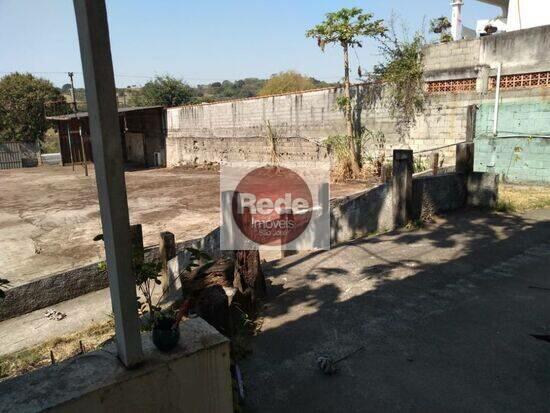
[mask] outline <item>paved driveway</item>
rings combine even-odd
[[[290,257],[275,264],[269,271],[271,299],[266,309],[263,330],[253,341],[253,353],[242,364],[246,385],[248,410],[254,412],[354,412],[377,411],[459,412],[470,411],[547,411],[550,407],[550,344],[531,338],[530,333],[550,333],[550,291],[541,288],[550,288],[550,210],[539,210],[521,216],[468,212],[451,215],[427,229],[410,232],[398,232],[359,240],[327,252]],[[366,347],[363,351],[340,363],[340,372],[333,377],[322,376],[314,362],[319,355],[342,356],[360,346]]]

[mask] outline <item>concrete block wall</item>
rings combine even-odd
[[[271,158],[271,143],[264,137],[230,138],[196,138],[184,137],[178,138],[174,136],[167,138],[167,154],[168,166],[191,164],[215,163],[226,161],[256,161],[269,162]],[[328,153],[326,147],[302,138],[277,138],[275,147],[280,160],[285,161],[321,161],[328,158]]]
[[[269,161],[268,122],[277,138],[277,149],[283,159],[292,160],[320,160],[328,156],[322,142],[330,136],[345,134],[344,118],[336,103],[336,98],[341,95],[333,89],[325,89],[316,91],[214,104],[182,107],[167,109],[167,166],[236,160]],[[425,113],[420,116],[408,136],[400,136],[395,129],[395,121],[390,115],[382,92],[378,98],[367,98],[355,114],[360,117],[364,126],[374,132],[382,132],[386,155],[391,155],[393,149],[408,148],[418,151],[448,145],[465,140],[468,105],[477,101],[476,94],[455,94],[435,95],[430,98]],[[441,159],[452,163],[455,149],[451,147],[441,151]],[[367,155],[373,152],[376,142],[366,141]],[[361,86],[355,89],[355,96],[361,93]]]
[[[425,75],[427,79],[431,81],[439,80],[462,79],[476,76],[475,68],[479,63],[479,56],[482,39],[474,39],[472,40],[465,40],[450,42],[443,44],[436,44],[425,47],[424,52]]]
[[[504,180],[511,182],[521,182],[550,183],[550,100],[541,98],[509,98],[502,101],[499,107],[498,128],[497,137],[493,136],[494,104],[490,102],[481,104],[478,109],[476,123],[475,154],[475,170],[481,172],[492,171],[501,175]]]
[[[383,88],[371,86],[359,85],[351,89],[357,103],[355,117],[361,119],[361,125],[373,132],[383,134],[384,151],[388,157],[394,149],[412,149],[417,153],[430,149],[444,147],[437,151],[445,164],[452,164],[454,160],[454,144],[468,139],[468,107],[494,99],[494,92],[487,90],[489,76],[495,76],[494,64],[500,62],[504,74],[550,71],[550,58],[547,52],[550,41],[550,26],[546,26],[476,39],[427,46],[424,50],[425,81],[476,79],[476,91],[439,93],[429,94],[424,113],[418,115],[414,126],[402,136],[395,129],[395,121],[390,114]],[[320,143],[330,136],[346,134],[343,112],[338,108],[337,101],[344,91],[337,87],[311,91],[209,104],[171,108],[167,110],[167,166],[189,163],[217,162],[231,158],[234,153],[244,155],[245,159],[265,160],[261,138],[268,136],[268,124],[278,138],[299,139]],[[545,96],[550,88],[538,88],[501,91],[504,99],[518,97],[536,98]],[[298,142],[298,153],[307,158],[319,157],[315,145],[307,146]],[[379,151],[375,142],[366,142],[367,156]]]

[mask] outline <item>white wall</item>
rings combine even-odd
[[[546,25],[550,25],[550,0],[510,0],[508,11],[507,31],[511,31],[541,26]]]

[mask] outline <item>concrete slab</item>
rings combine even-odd
[[[449,215],[430,228],[411,232],[401,231],[359,240],[323,253],[292,256],[276,263],[268,269],[271,298],[266,308],[262,331],[253,341],[253,354],[242,363],[247,393],[247,407],[251,412],[422,411],[546,411],[550,403],[550,345],[532,338],[531,333],[550,333],[550,292],[531,286],[550,287],[550,210],[538,210],[519,216],[472,212]],[[340,372],[332,377],[321,375],[314,361],[319,355],[337,358],[360,347],[366,349],[339,364]]]
[[[0,356],[11,353],[40,344],[49,340],[83,330],[95,323],[107,320],[112,314],[110,295],[108,289],[104,289],[72,299],[50,307],[67,315],[61,320],[50,320],[45,317],[45,312],[49,309],[42,309],[14,318],[0,322]]]
[[[2,266],[0,276],[11,281],[11,288],[53,273],[67,270],[103,260],[103,244],[92,240],[101,230],[99,210],[93,165],[90,165],[90,176],[85,178],[82,167],[77,164],[75,172],[68,166],[47,166],[0,171],[0,262]],[[129,171],[125,172],[131,223],[143,224],[144,242],[146,246],[158,244],[160,231],[169,231],[175,233],[177,242],[202,237],[219,225],[219,175],[217,171],[197,168],[163,168]],[[367,184],[353,183],[349,184],[336,184],[331,186],[332,196],[342,196],[365,189]]]

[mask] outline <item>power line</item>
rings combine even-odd
[[[207,81],[214,82],[227,80],[232,81],[242,80],[248,78],[252,78],[256,76],[245,76],[238,78],[225,78],[221,77],[217,78],[203,78],[189,77],[183,76],[183,80],[198,81]],[[66,75],[69,71],[22,71],[19,73],[29,73],[35,75]],[[117,74],[116,74],[113,76],[116,78],[133,78],[154,79],[158,76],[156,75],[151,76],[147,75]],[[343,76],[313,76],[319,80],[340,80]],[[16,71],[0,71],[0,74],[10,74],[19,71],[15,70]],[[72,73],[78,74],[82,75],[82,72],[72,71]],[[258,78],[268,78],[271,76],[263,76]]]

